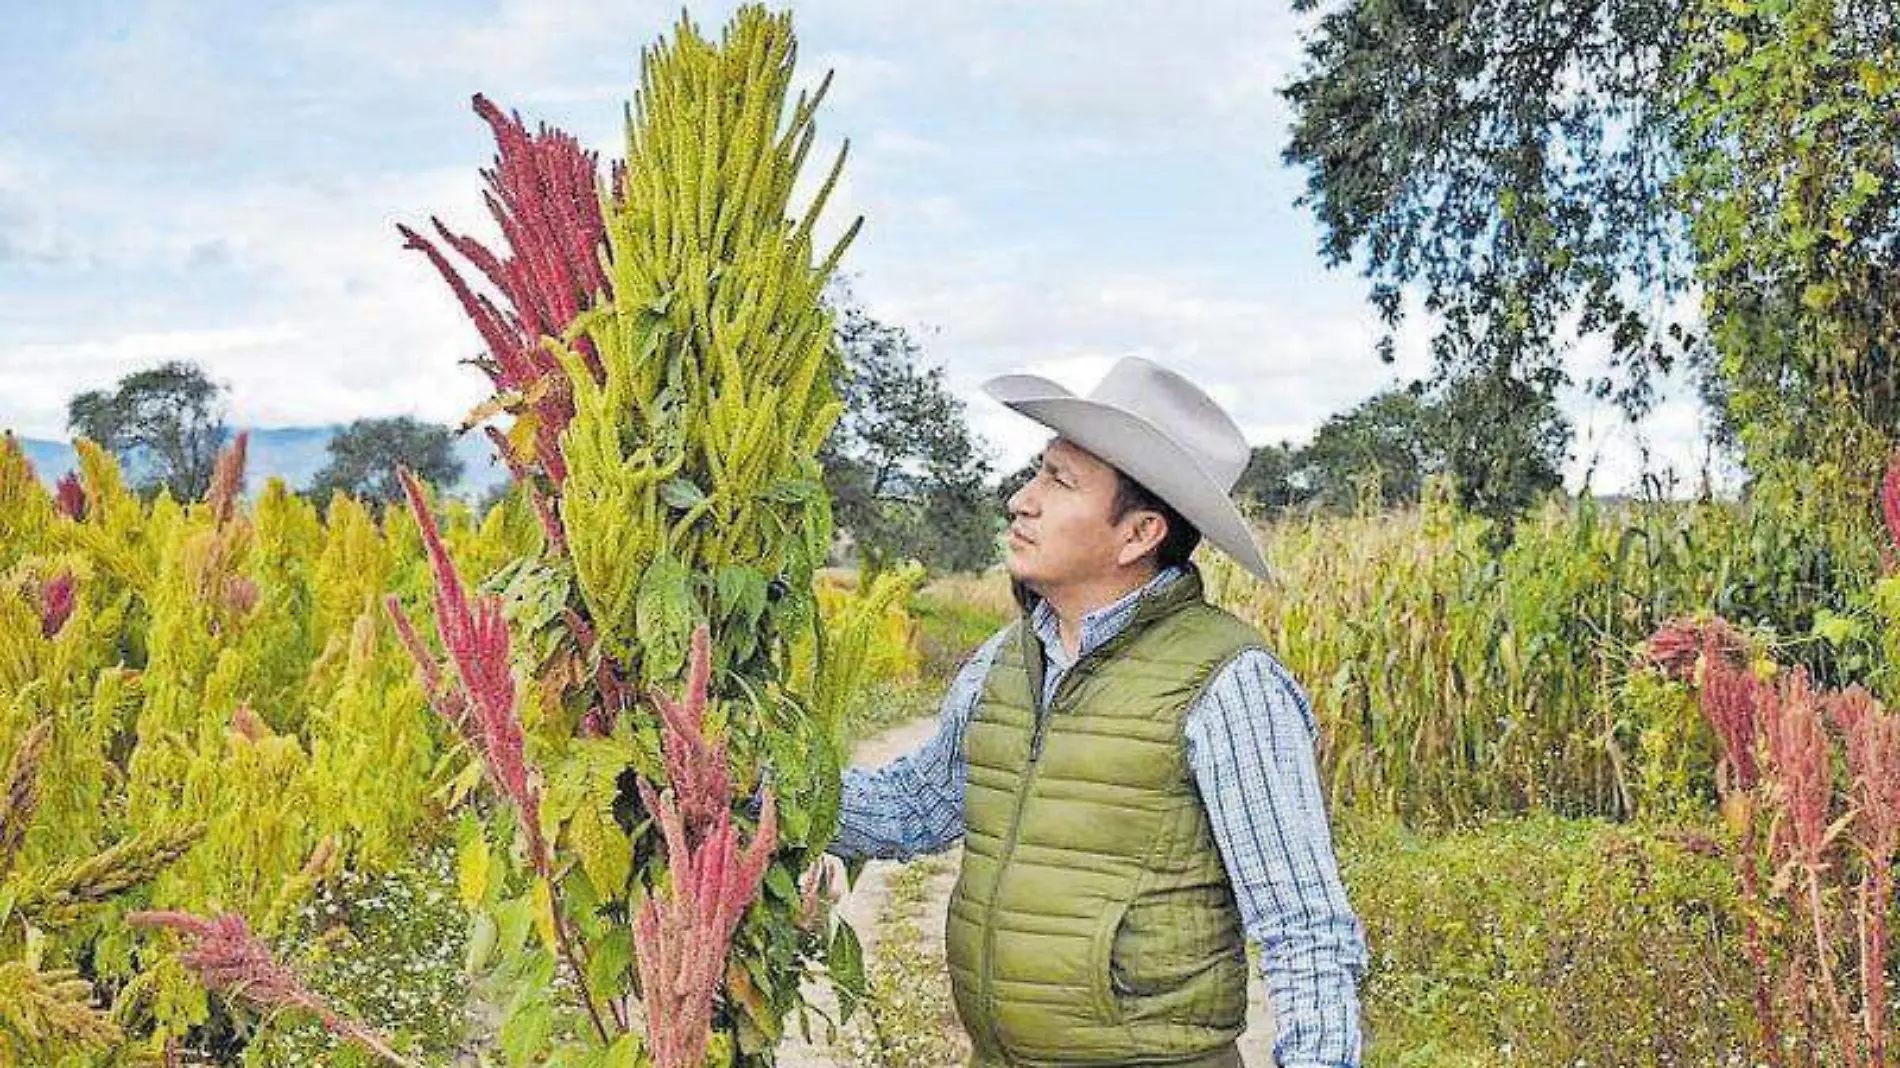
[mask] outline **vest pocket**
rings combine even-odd
[[[1116,991],[1112,972],[1114,943],[1130,905],[1127,900],[1119,900],[1111,903],[1100,920],[1093,937],[1089,961],[1089,982],[1094,998],[1096,1011],[1102,1020],[1111,1025],[1120,1025],[1123,1021],[1122,1007]]]

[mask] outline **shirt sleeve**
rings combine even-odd
[[[968,659],[953,680],[940,709],[938,732],[918,750],[875,770],[849,768],[843,776],[839,831],[826,851],[845,859],[860,857],[902,859],[945,850],[962,837],[964,831],[963,806],[967,767],[962,748],[964,731],[976,705],[997,648],[1012,628],[1006,627],[993,636]]]
[[[1284,668],[1263,649],[1245,651],[1220,672],[1190,712],[1185,725],[1188,759],[1207,808],[1248,936],[1262,948],[1262,967],[1278,1028],[1274,1047],[1278,1064],[1305,1068],[1358,1068],[1362,1044],[1357,987],[1368,965],[1364,929],[1348,903],[1338,872],[1314,751],[1315,726],[1308,698]]]

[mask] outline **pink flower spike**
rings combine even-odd
[[[1897,451],[1892,459],[1883,479],[1880,497],[1883,515],[1890,539],[1896,548],[1900,550],[1900,451]]]
[[[176,931],[192,942],[194,947],[179,956],[180,962],[206,986],[265,1010],[293,1009],[313,1013],[334,1035],[359,1043],[391,1063],[409,1068],[415,1063],[395,1052],[384,1037],[362,1024],[340,1017],[323,999],[308,989],[290,969],[276,962],[265,944],[253,935],[241,915],[227,912],[210,919],[179,911],[144,911],[127,914],[127,922],[136,927],[160,927]]]
[[[52,638],[60,632],[71,615],[75,605],[75,579],[72,571],[66,570],[46,584],[41,593],[41,617],[43,637]]]
[[[423,496],[421,485],[406,467],[397,472],[414,515],[422,531],[435,577],[435,609],[438,634],[458,675],[465,712],[460,719],[465,734],[480,751],[497,786],[517,804],[537,867],[544,875],[552,862],[539,830],[538,790],[531,781],[525,761],[525,739],[517,708],[516,687],[511,668],[510,645],[500,599],[492,595],[481,597],[473,607]]]
[[[648,1007],[648,1028],[655,1059],[660,1068],[694,1068],[703,1062],[710,1031],[711,1008],[724,976],[731,939],[751,902],[757,897],[776,842],[776,798],[767,791],[758,828],[749,846],[741,853],[729,812],[722,811],[699,843],[689,843],[671,792],[657,796],[643,779],[638,786],[666,841],[671,885],[670,895],[655,894],[644,902],[635,918],[637,961]]]
[[[221,525],[229,521],[235,513],[236,502],[243,483],[248,441],[248,430],[237,434],[234,443],[219,454],[206,498],[217,523]]]
[[[561,432],[574,415],[564,367],[542,344],[542,338],[559,336],[610,287],[603,261],[606,229],[601,210],[597,158],[571,136],[544,126],[531,134],[518,116],[508,114],[478,94],[473,107],[494,133],[498,151],[493,167],[482,171],[489,187],[483,198],[504,239],[505,257],[434,220],[435,241],[406,226],[398,226],[408,248],[423,252],[448,285],[486,344],[487,356],[479,362],[500,393],[527,393],[543,381],[551,383],[530,406],[538,421],[533,438],[535,456],[543,473],[558,487],[567,474],[559,443]],[[501,295],[507,307],[474,290],[442,249],[458,253]],[[578,349],[590,372],[598,379],[604,374],[592,345],[583,339]],[[525,473],[510,462],[517,479]]]
[[[709,744],[704,733],[704,720],[708,702],[708,686],[711,673],[709,628],[703,623],[695,629],[690,645],[688,678],[682,701],[677,703],[656,687],[649,692],[665,726],[665,751],[668,776],[681,805],[687,826],[697,836],[730,808],[730,773],[723,739]]]
[[[57,482],[55,498],[57,506],[60,512],[75,521],[84,521],[87,509],[87,499],[85,491],[75,473],[69,472]]]

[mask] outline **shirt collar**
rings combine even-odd
[[[1181,566],[1171,565],[1160,570],[1148,581],[1112,603],[1084,614],[1081,626],[1081,638],[1076,659],[1084,656],[1120,631],[1134,615],[1136,608],[1142,599],[1166,587],[1185,573]],[[1065,666],[1072,662],[1061,643],[1058,617],[1052,606],[1044,599],[1038,598],[1032,612],[1031,623],[1048,656]]]

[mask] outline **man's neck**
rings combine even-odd
[[[1039,593],[1056,615],[1061,644],[1071,659],[1078,655],[1083,619],[1089,613],[1114,603],[1154,578],[1158,571],[1151,567],[1132,575],[1115,576],[1083,584],[1053,588]]]

